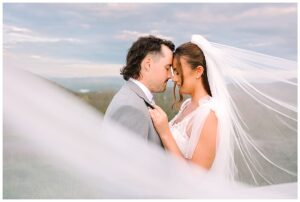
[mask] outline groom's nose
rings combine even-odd
[[[169,71],[168,75],[168,79],[171,79],[172,77],[172,75],[170,71]]]

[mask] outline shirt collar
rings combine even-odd
[[[143,84],[139,81],[132,78],[128,79],[133,82],[139,86],[141,90],[145,93],[146,97],[148,98],[151,103],[153,99],[153,95],[149,89]]]

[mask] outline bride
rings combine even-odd
[[[215,112],[214,103],[211,93],[207,76],[207,69],[204,54],[195,44],[189,42],[184,44],[177,48],[174,55],[173,68],[173,81],[180,89],[180,94],[187,94],[191,96],[191,98],[186,100],[182,105],[179,112],[170,123],[170,127],[168,127],[167,116],[161,108],[155,105],[155,109],[149,109],[153,122],[166,149],[177,156],[188,159],[206,169],[210,169],[215,158],[216,152],[216,147],[218,120]],[[198,143],[191,145],[190,140],[194,140]]]
[[[285,123],[283,119],[294,122],[294,129],[296,122],[296,110],[295,106],[277,100],[261,92],[258,87],[254,87],[238,69],[247,68],[250,70],[257,70],[257,79],[260,73],[268,73],[264,76],[274,82],[282,81],[288,84],[297,85],[283,77],[283,75],[277,76],[274,68],[274,76],[269,76],[268,68],[263,71],[258,64],[248,62],[253,58],[241,58],[242,50],[228,49],[230,48],[223,49],[209,42],[203,37],[199,35],[193,35],[191,41],[183,44],[175,50],[173,62],[173,70],[174,94],[176,99],[175,89],[177,85],[179,89],[180,98],[179,103],[183,101],[183,93],[191,97],[183,102],[177,115],[168,123],[167,114],[156,104],[154,109],[149,108],[149,112],[155,127],[161,139],[166,150],[182,159],[189,161],[209,171],[214,175],[222,177],[229,180],[233,180],[243,172],[247,171],[255,184],[261,184],[266,183],[271,184],[278,180],[268,179],[267,173],[271,171],[267,167],[263,167],[263,163],[267,163],[276,169],[276,173],[290,177],[296,176],[296,173],[284,168],[281,160],[275,161],[269,158],[262,148],[268,144],[267,141],[262,144],[258,148],[258,143],[263,143],[264,139],[263,134],[256,134],[248,133],[243,124],[244,119],[238,110],[236,104],[233,100],[233,93],[228,90],[228,82],[234,83],[244,91],[246,92],[245,96],[249,99],[253,99],[258,101],[252,105],[262,105],[265,109],[270,109],[271,115],[281,116],[281,125]],[[265,122],[270,120],[265,118],[257,110],[257,118],[248,121],[252,122]],[[276,125],[271,127],[275,138]],[[243,169],[237,167],[237,163],[244,164]],[[268,104],[262,103],[261,99],[268,99]],[[289,114],[286,112],[280,112],[285,108],[289,109]],[[295,130],[291,132],[295,141]],[[234,157],[238,155],[242,157],[238,160]],[[232,79],[226,83],[225,78]],[[277,147],[271,150],[276,153]],[[275,60],[267,65],[278,62]],[[233,54],[229,51],[234,51],[238,54]],[[254,139],[257,135],[262,137]],[[246,126],[251,124],[245,122]],[[248,67],[244,65],[249,63]]]

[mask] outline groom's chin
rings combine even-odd
[[[156,89],[155,93],[161,93],[166,91],[167,87],[167,82],[163,85],[159,87],[161,88],[157,88],[157,91]]]
[[[167,87],[167,84],[165,84],[160,92],[165,92]]]
[[[155,92],[156,93],[162,93],[166,91],[166,87],[164,87],[160,89]]]

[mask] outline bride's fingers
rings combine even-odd
[[[153,107],[159,112],[163,112],[163,111],[158,105],[154,104]]]
[[[162,117],[160,113],[157,109],[149,109],[150,116],[153,122],[157,124],[161,122],[161,119]]]
[[[158,110],[159,113],[164,114],[165,113],[164,110],[157,105],[155,105],[157,104],[153,105],[156,110]]]
[[[152,118],[154,111],[153,113],[153,109],[149,108],[148,109],[149,113],[151,116]]]
[[[155,108],[153,109],[158,109],[159,107],[159,106],[155,104],[151,105]]]
[[[157,115],[156,111],[150,108],[148,108],[149,113],[152,119],[154,119],[158,116]]]

